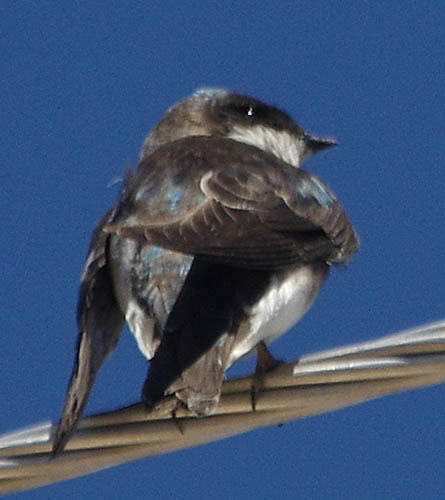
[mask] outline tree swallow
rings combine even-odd
[[[202,89],[170,109],[145,140],[137,169],[127,175],[117,203],[103,217],[94,231],[80,286],[77,316],[79,333],[76,359],[63,411],[54,440],[53,453],[61,451],[82,413],[97,372],[107,355],[114,349],[125,320],[134,335],[140,350],[150,363],[142,394],[146,406],[152,409],[165,395],[173,395],[195,415],[210,415],[218,404],[224,373],[236,361],[257,348],[261,365],[265,358],[265,345],[291,328],[310,307],[332,265],[345,263],[359,247],[357,234],[333,193],[319,178],[299,167],[306,158],[335,144],[333,140],[311,136],[281,110],[248,96],[217,89]]]

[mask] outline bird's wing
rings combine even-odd
[[[107,247],[109,235],[102,231],[103,226],[110,220],[111,210],[100,221],[93,234],[87,259],[81,281],[78,302],[77,320],[79,329],[76,358],[61,417],[58,424],[53,443],[53,451],[54,455],[62,450],[82,413],[97,373],[105,358],[114,348],[118,340],[123,324],[123,317],[116,300],[113,290],[113,285],[107,259]]]
[[[343,209],[327,186],[315,176],[302,169],[295,168],[254,147],[231,140],[199,137],[180,140],[169,145],[168,150],[161,148],[140,165],[133,177],[128,182],[116,216],[106,230],[130,238],[190,254],[203,256],[231,265],[252,268],[274,268],[302,262],[325,260],[332,263],[345,262],[358,247],[358,238]]]

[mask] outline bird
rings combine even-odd
[[[140,351],[150,361],[141,397],[147,409],[153,409],[168,395],[196,416],[211,416],[218,404],[225,372],[237,360],[257,351],[258,357],[255,373],[260,374],[275,363],[266,345],[293,327],[310,307],[333,265],[344,265],[359,247],[358,235],[334,194],[319,177],[300,167],[309,156],[338,144],[335,140],[310,135],[283,110],[250,96],[219,88],[202,88],[172,106],[148,135],[143,144],[137,168],[126,174],[117,202],[100,220],[93,233],[80,285],[77,310],[78,338],[74,365],[62,413],[53,437],[53,455],[62,451],[82,414],[97,373],[107,356],[113,351],[125,322],[133,333]]]

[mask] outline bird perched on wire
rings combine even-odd
[[[64,408],[54,439],[53,453],[62,450],[82,413],[95,377],[103,361],[115,346],[125,320],[134,335],[140,350],[151,361],[142,394],[146,407],[153,408],[165,395],[172,395],[196,415],[210,415],[218,404],[224,373],[233,363],[253,350],[258,349],[257,373],[265,370],[270,360],[265,346],[296,323],[311,305],[332,265],[345,263],[359,247],[357,235],[335,196],[319,178],[299,167],[311,155],[334,145],[336,141],[311,136],[281,110],[248,96],[218,89],[202,89],[172,107],[149,134],[143,145],[138,168],[127,176],[117,203],[103,217],[94,231],[81,282],[77,313],[79,334],[77,354]]]

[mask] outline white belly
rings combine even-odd
[[[260,341],[270,342],[287,331],[300,319],[309,308],[318,292],[327,272],[327,268],[314,269],[313,265],[307,265],[290,272],[277,273],[267,293],[248,311],[248,320],[241,326],[239,337],[236,341],[229,360],[228,366],[251,351]]]

